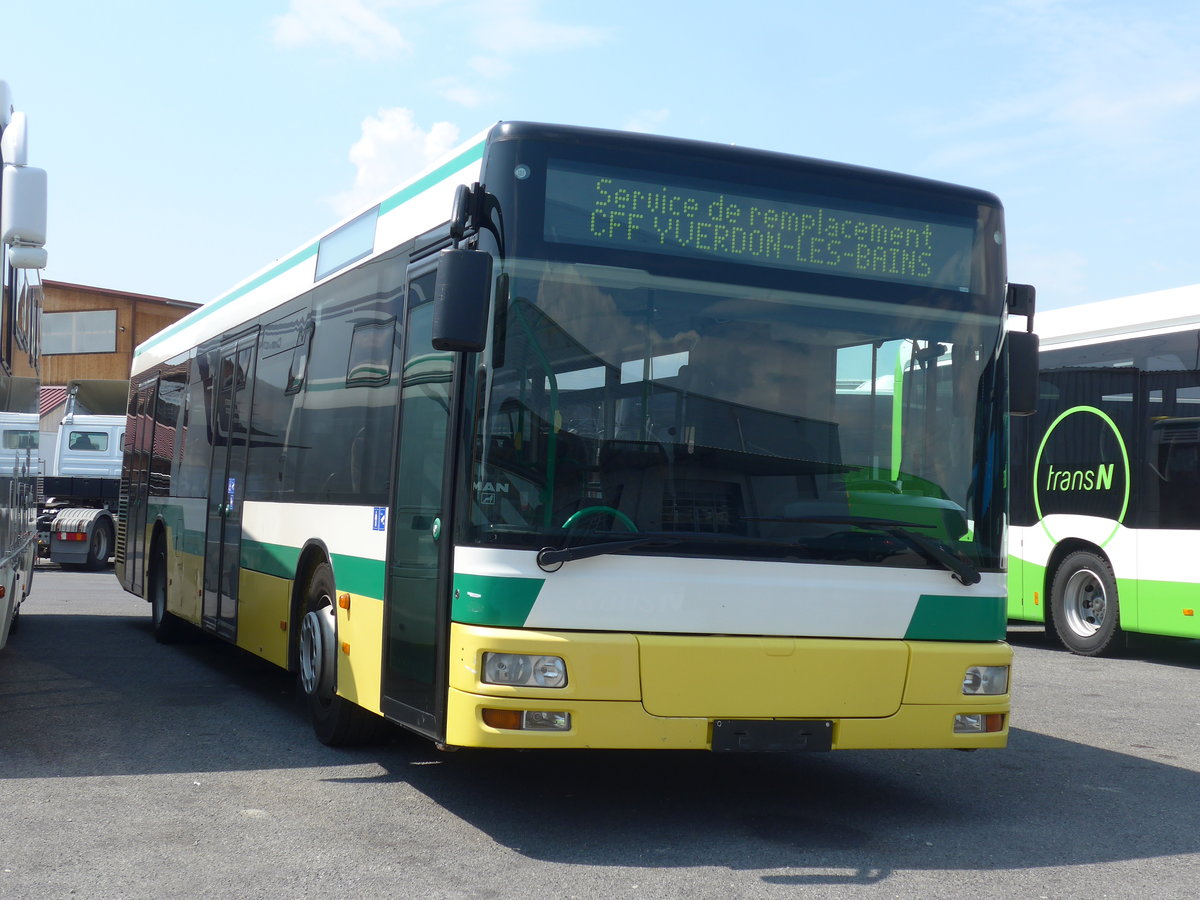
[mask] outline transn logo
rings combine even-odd
[[[1045,490],[1059,492],[1102,491],[1112,489],[1114,464],[1109,464],[1099,464],[1093,469],[1079,469],[1073,470],[1055,469],[1054,465],[1049,466],[1046,475]]]

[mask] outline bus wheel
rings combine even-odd
[[[370,742],[382,734],[384,720],[336,694],[337,644],[336,610],[334,604],[335,593],[332,570],[328,563],[322,563],[314,571],[309,581],[305,595],[305,612],[300,624],[299,655],[299,685],[306,698],[315,734],[322,743],[331,746],[347,746]]]
[[[1051,587],[1051,606],[1054,626],[1060,640],[1066,648],[1079,655],[1097,656],[1109,652],[1114,637],[1120,633],[1118,592],[1114,575],[1108,562],[1095,554],[1085,551],[1076,551],[1065,558],[1056,571]]]
[[[154,541],[147,581],[147,596],[151,605],[153,637],[160,643],[169,644],[177,641],[184,637],[188,627],[186,623],[168,611],[167,600],[167,563],[165,547],[161,538]]]
[[[105,567],[109,558],[112,554],[113,541],[111,525],[108,519],[101,519],[95,523],[89,543],[87,559],[85,565],[88,570],[98,570]]]

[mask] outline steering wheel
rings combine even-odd
[[[607,515],[624,525],[631,532],[638,533],[638,528],[628,515],[612,507],[598,505],[586,507],[577,511],[567,518],[561,527],[564,531],[573,527],[580,521],[595,515]]]

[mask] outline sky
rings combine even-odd
[[[211,300],[374,200],[448,149],[501,119],[519,119],[632,130],[755,147],[907,173],[992,191],[1005,205],[1010,280],[1035,284],[1041,310],[1200,283],[1200,4],[1190,0],[934,0],[913,2],[801,0],[604,0],[49,0],[0,6],[0,73],[29,122],[29,163],[48,170],[48,279],[196,302]]]

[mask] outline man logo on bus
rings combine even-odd
[[[1049,538],[1056,541],[1046,520],[1057,513],[1084,516],[1111,521],[1113,526],[1102,543],[1107,544],[1116,533],[1128,509],[1130,486],[1130,468],[1128,455],[1120,430],[1110,416],[1096,407],[1076,406],[1058,415],[1048,428],[1039,446],[1034,465],[1033,501],[1037,515]]]
[[[473,483],[473,487],[478,496],[479,504],[486,506],[496,505],[498,495],[508,495],[511,485],[501,482],[477,481]]]

